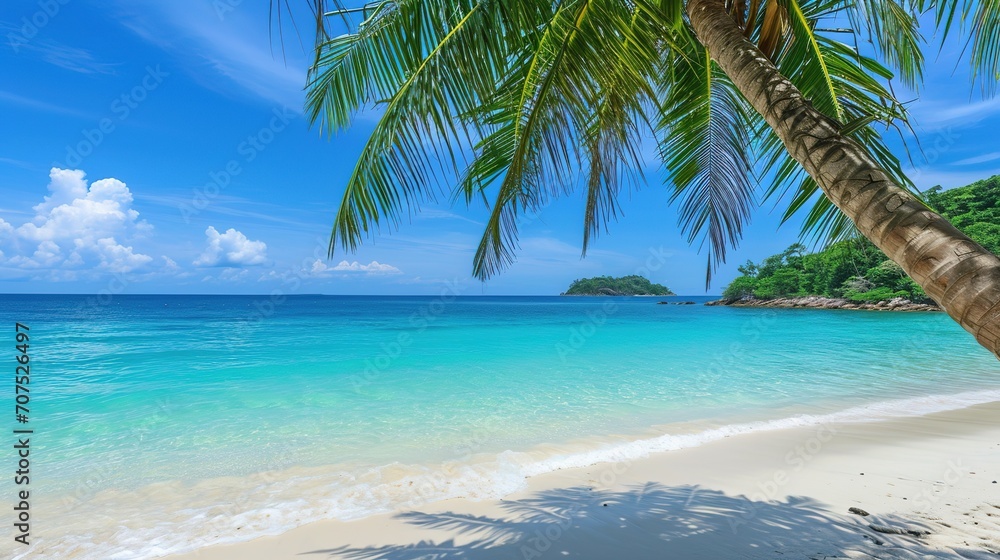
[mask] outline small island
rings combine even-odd
[[[560,295],[569,296],[668,296],[675,295],[670,289],[662,285],[653,283],[638,274],[620,277],[604,276],[574,280],[568,290]]]

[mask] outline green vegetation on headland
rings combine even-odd
[[[943,191],[940,186],[932,187],[924,193],[927,203],[967,235],[991,252],[1000,255],[1000,174],[989,178],[975,182],[967,186]]]
[[[856,303],[872,303],[900,298],[916,303],[934,303],[914,281],[909,278],[897,264],[890,260],[867,239],[857,238],[836,243],[817,253],[806,254],[804,245],[795,244],[780,254],[774,255],[757,264],[749,261],[738,269],[741,274],[724,289],[723,299],[729,302],[815,296],[844,299]],[[925,193],[927,203],[976,241],[994,253],[1000,252],[1000,175],[967,186],[944,191],[935,186]]]
[[[652,283],[647,279],[637,274],[617,278],[608,276],[580,279],[574,281],[566,292],[560,295],[575,296],[641,296],[648,295],[665,296],[676,295],[668,288],[659,284]]]
[[[723,292],[723,299],[730,301],[753,299],[765,300],[794,297],[819,296],[830,298],[842,298],[855,302],[875,302],[900,298],[919,303],[930,303],[924,291],[904,273],[900,267],[890,260],[866,239],[859,238],[835,243],[822,252],[806,254],[804,245],[795,244],[780,254],[767,257],[760,265],[748,261],[738,269],[742,275],[733,280]]]

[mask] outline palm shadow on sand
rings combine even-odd
[[[941,550],[930,545],[926,537],[879,534],[869,528],[870,518],[831,514],[823,505],[809,498],[791,497],[784,501],[756,501],[694,486],[667,487],[653,482],[616,491],[580,487],[542,491],[530,498],[502,503],[506,516],[490,517],[447,512],[431,514],[412,511],[399,514],[395,517],[422,528],[446,531],[450,537],[443,540],[370,547],[346,546],[300,553],[347,560],[558,559],[667,558],[690,559],[746,558],[751,559],[795,558],[800,559],[873,558],[997,558],[985,549]],[[934,526],[905,522],[933,532]]]

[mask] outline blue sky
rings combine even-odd
[[[0,293],[217,293],[438,294],[446,283],[458,283],[466,295],[559,294],[575,277],[640,273],[683,294],[704,294],[705,256],[686,243],[657,172],[650,173],[650,185],[622,200],[624,215],[593,246],[586,259],[580,260],[582,193],[555,201],[522,228],[518,263],[485,285],[470,279],[472,255],[484,222],[483,212],[445,203],[427,206],[398,231],[387,231],[356,253],[324,258],[332,217],[346,180],[374,120],[363,114],[352,129],[327,140],[301,114],[307,57],[286,17],[284,53],[276,37],[269,38],[268,3],[227,0],[128,1],[46,0],[6,2],[0,20],[0,116]],[[958,45],[948,45],[939,56],[931,48],[926,85],[918,94],[906,94],[927,158],[918,157],[912,175],[919,187],[958,186],[1000,172],[1000,145],[993,140],[1000,125],[1000,99],[983,100],[970,85],[965,61],[957,62]],[[798,222],[779,227],[779,214],[769,202],[756,213],[742,243],[718,273],[710,293],[717,293],[736,273],[736,264],[777,253],[798,239]],[[304,34],[310,25],[304,12],[297,22]]]

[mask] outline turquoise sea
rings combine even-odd
[[[724,308],[700,305],[709,298],[666,298],[697,305],[657,305],[658,298],[457,297],[447,292],[437,297],[102,296],[0,295],[0,319],[12,347],[15,321],[30,326],[32,462],[32,548],[14,550],[17,558],[143,559],[278,532],[321,518],[352,519],[453,497],[490,500],[518,490],[526,477],[560,468],[667,451],[741,433],[831,421],[874,421],[1000,400],[1000,363],[944,314]],[[10,513],[15,489],[11,475],[0,481],[0,508]],[[12,382],[3,385],[7,427],[16,430]],[[15,464],[6,443],[5,465]]]

